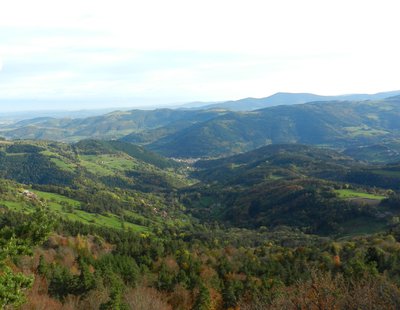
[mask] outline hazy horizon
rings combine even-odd
[[[85,102],[90,104],[86,106],[84,100],[46,100],[39,100],[35,99],[31,100],[25,99],[20,99],[4,100],[0,99],[0,115],[11,113],[17,114],[24,113],[35,112],[39,113],[54,112],[66,112],[103,111],[111,111],[135,109],[149,110],[163,108],[185,108],[186,104],[192,107],[200,107],[203,105],[211,104],[219,102],[224,102],[235,101],[243,99],[252,98],[256,99],[265,98],[280,93],[287,93],[285,92],[279,92],[260,97],[250,97],[250,96],[232,99],[203,101],[199,100],[195,100],[186,102],[164,103],[165,102],[156,103],[152,102],[148,104],[133,104],[118,102],[114,104],[108,103],[110,101],[99,101]],[[381,91],[374,93],[350,93],[328,94],[324,94],[305,92],[290,93],[292,94],[296,94],[304,93],[313,94],[321,96],[343,96],[364,94],[371,95],[381,93],[399,92],[400,90],[391,90]],[[5,103],[12,103],[12,105],[2,106]],[[60,104],[49,106],[55,102]]]

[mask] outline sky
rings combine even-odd
[[[198,101],[219,101],[253,97],[264,97],[277,92],[309,92],[325,95],[357,93],[371,93],[400,89],[400,41],[397,36],[400,25],[398,1],[320,0],[245,0],[204,0],[200,1],[184,0],[109,1],[95,0],[1,0],[0,5],[0,112],[15,110],[56,109],[68,110],[113,107],[153,106]]]

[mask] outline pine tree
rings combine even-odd
[[[195,310],[207,310],[211,309],[211,300],[210,293],[208,289],[204,284],[205,283],[201,283],[199,287],[199,292],[196,298],[195,303],[192,309]]]
[[[96,284],[95,277],[93,273],[91,273],[88,264],[85,262],[81,258],[78,260],[81,272],[79,276],[79,281],[78,286],[79,284],[79,294],[83,294],[95,288]]]
[[[43,255],[40,255],[39,262],[37,269],[38,274],[43,276],[47,276],[48,271],[48,267]]]

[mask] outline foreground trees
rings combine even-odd
[[[391,235],[377,235],[369,237],[358,237],[349,241],[333,242],[325,239],[317,241],[310,239],[301,240],[302,245],[282,246],[276,240],[272,241],[272,234],[267,229],[243,239],[235,246],[218,246],[209,234],[216,238],[224,237],[228,243],[234,244],[235,232],[228,234],[223,230],[208,227],[208,231],[199,236],[198,229],[193,234],[183,229],[180,236],[171,232],[160,237],[147,238],[134,233],[93,228],[88,235],[74,235],[67,231],[75,231],[74,224],[57,228],[67,236],[53,235],[43,248],[37,253],[34,265],[37,271],[35,283],[28,296],[28,304],[34,304],[42,300],[58,310],[67,305],[72,309],[180,309],[316,309],[395,309],[400,307],[399,275],[400,243]],[[255,239],[261,241],[254,246]]]
[[[44,208],[38,207],[33,214],[23,217],[23,220],[16,223],[16,216],[11,214],[1,217],[0,242],[0,307],[4,308],[8,306],[19,306],[25,302],[25,291],[32,286],[34,279],[34,275],[29,275],[13,270],[14,265],[13,261],[22,255],[31,255],[33,247],[38,245],[45,241],[52,230],[54,222],[49,212]]]

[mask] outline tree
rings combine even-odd
[[[80,268],[80,272],[81,272],[78,279],[79,283],[77,284],[79,285],[77,294],[84,294],[88,292],[96,287],[96,280],[94,275],[90,270],[88,264],[81,258],[78,260]]]
[[[199,287],[199,292],[196,298],[195,303],[193,307],[193,310],[207,310],[211,309],[211,300],[210,293],[208,289],[204,284],[205,283],[201,283]]]
[[[44,257],[43,255],[40,255],[39,261],[37,269],[38,274],[43,276],[47,276],[48,271],[48,267]]]
[[[171,291],[172,291],[173,288],[175,284],[175,275],[169,270],[167,266],[163,263],[158,274],[157,286],[160,290]]]
[[[100,309],[103,310],[119,310],[126,309],[126,305],[122,302],[123,288],[124,290],[123,282],[113,273],[108,271],[106,275],[105,276],[109,286],[110,291],[109,300],[105,303],[101,305]]]
[[[75,292],[77,288],[76,282],[73,276],[67,268],[60,266],[56,265],[52,273],[52,276],[49,285],[49,292],[51,296],[54,296],[61,300],[63,300],[67,295]]]

